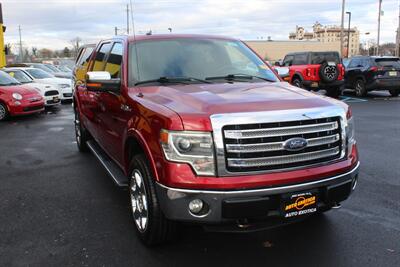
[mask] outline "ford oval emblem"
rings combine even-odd
[[[306,139],[298,137],[299,138],[292,138],[285,141],[283,146],[285,150],[290,151],[298,151],[302,150],[307,147],[308,143]]]

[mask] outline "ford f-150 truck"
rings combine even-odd
[[[345,103],[295,87],[283,81],[260,57],[241,41],[232,38],[197,35],[170,35],[123,36],[101,41],[94,50],[88,62],[85,78],[75,77],[74,100],[76,141],[80,151],[92,151],[118,186],[128,187],[132,217],[139,237],[147,245],[159,244],[171,239],[182,222],[199,224],[217,231],[251,231],[289,223],[338,207],[355,189],[358,177],[359,162],[355,139],[352,112]]]

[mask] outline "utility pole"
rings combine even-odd
[[[349,58],[350,44],[350,33],[351,17],[351,12],[346,12],[347,15],[348,13],[349,18],[348,23],[348,27],[347,42],[347,58]]]
[[[127,27],[127,33],[129,36],[129,6],[127,3],[126,8],[126,13]]]
[[[398,27],[396,33],[397,31],[396,38],[396,47],[395,56],[398,57],[400,56],[400,3],[399,6],[399,16]]]
[[[116,27],[114,27],[115,35],[118,35],[118,28]]]
[[[342,57],[344,46],[343,40],[344,38],[344,24],[345,8],[345,0],[342,0],[342,9],[341,22],[341,26],[340,43],[340,50],[341,48],[340,54]]]
[[[20,49],[19,54],[20,62],[24,61],[23,60],[23,51],[22,42],[21,31],[21,27],[19,24],[18,28],[19,32],[19,51]]]
[[[380,28],[381,14],[382,0],[378,0],[379,2],[379,8],[378,21],[378,25],[377,42],[376,54],[378,57],[379,53],[380,37]]]

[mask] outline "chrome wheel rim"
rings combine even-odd
[[[360,82],[357,82],[355,90],[356,90],[356,93],[359,97],[361,95],[362,91],[362,86]]]
[[[4,119],[6,115],[6,111],[4,106],[2,105],[0,105],[0,120],[3,120]]]
[[[131,177],[130,186],[130,192],[132,212],[135,223],[138,230],[143,233],[147,229],[148,221],[148,204],[146,191],[143,176],[139,170],[135,169],[132,173]]]
[[[79,145],[81,142],[81,132],[79,116],[76,111],[75,114],[75,128],[76,140]]]

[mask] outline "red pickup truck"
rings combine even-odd
[[[345,103],[295,87],[281,80],[262,59],[241,41],[223,37],[195,35],[170,35],[118,37],[100,42],[88,59],[77,59],[77,65],[84,61],[86,75],[75,76],[74,100],[76,139],[80,151],[92,151],[118,186],[128,186],[132,214],[138,235],[145,244],[151,245],[168,241],[174,236],[180,222],[197,223],[216,231],[246,231],[263,229],[280,224],[287,224],[336,207],[351,194],[357,185],[359,163],[351,110]]]

